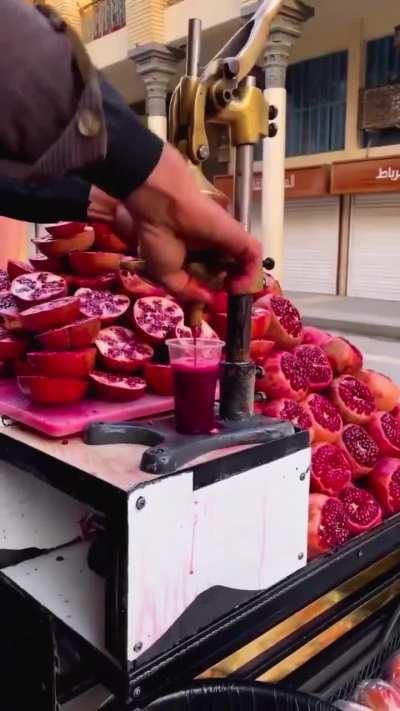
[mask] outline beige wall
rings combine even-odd
[[[88,43],[86,46],[92,61],[98,68],[102,69],[126,59],[128,54],[128,31],[126,26],[105,36]]]

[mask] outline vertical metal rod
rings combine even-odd
[[[202,25],[201,20],[192,18],[189,21],[186,66],[186,74],[189,76],[198,77],[199,72],[201,37]]]
[[[255,381],[255,366],[250,360],[251,320],[253,299],[251,293],[242,295],[230,295],[228,303],[228,314],[226,352],[226,361],[223,365],[221,383],[220,413],[223,419],[238,420],[248,417],[253,414]],[[248,232],[251,228],[251,210],[252,188],[254,156],[254,145],[246,144],[236,147],[235,180],[234,213],[235,217],[244,227]],[[246,86],[255,86],[255,77],[247,77]]]

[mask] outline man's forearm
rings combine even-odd
[[[53,180],[48,183],[36,185],[0,176],[0,215],[22,221],[42,223],[48,223],[60,221],[86,221],[88,216],[89,198],[91,185],[77,178],[64,178]]]

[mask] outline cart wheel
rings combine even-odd
[[[285,690],[273,685],[258,683],[248,684],[240,682],[224,681],[218,680],[211,682],[199,682],[187,688],[154,701],[147,707],[148,711],[218,711],[229,708],[229,711],[334,711],[334,708],[325,702],[299,692]]]

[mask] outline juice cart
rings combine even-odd
[[[252,295],[230,298],[226,360],[221,381],[221,411],[226,424],[217,435],[177,442],[168,398],[139,400],[133,409],[104,409],[92,403],[79,413],[79,426],[68,410],[45,415],[25,405],[8,381],[0,382],[0,409],[5,415],[0,426],[1,554],[0,591],[2,602],[2,708],[16,711],[27,708],[55,711],[99,683],[112,695],[102,708],[117,711],[143,708],[160,697],[197,681],[217,678],[267,682],[314,695],[328,703],[349,696],[358,681],[379,671],[386,658],[400,646],[400,514],[307,565],[307,523],[311,452],[308,434],[285,422],[251,417],[255,370],[248,357]],[[199,25],[191,23],[187,73],[172,100],[171,137],[191,162],[204,189],[213,193],[199,169],[207,155],[206,119],[229,124],[237,158],[235,215],[248,226],[253,149],[275,116],[248,75],[265,43],[271,21],[279,10],[281,0],[266,0],[249,23],[228,43],[201,74],[198,69]]]

